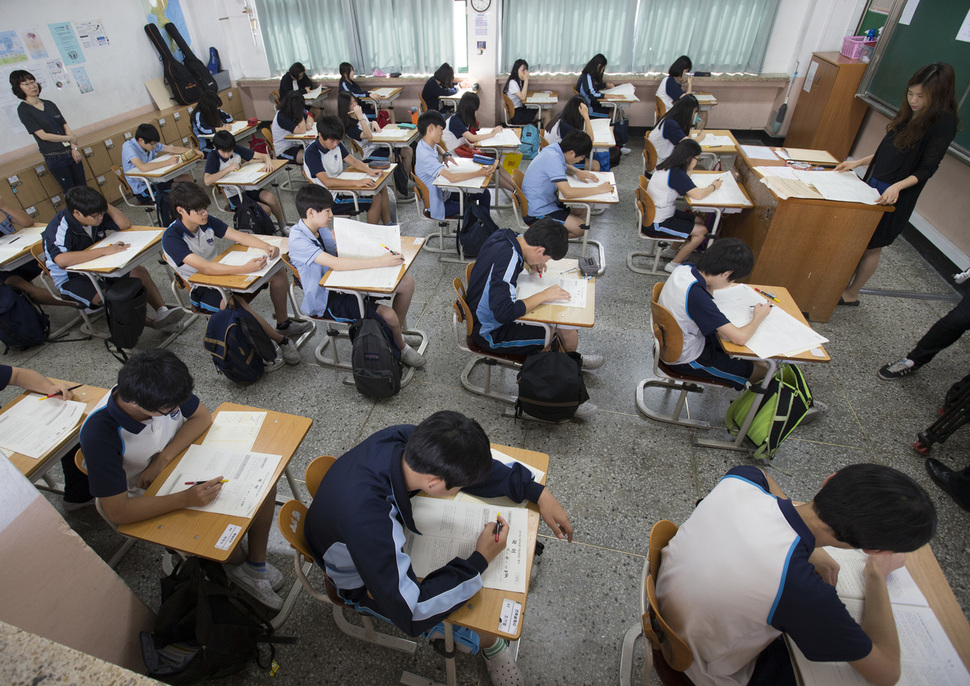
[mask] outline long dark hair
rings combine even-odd
[[[356,85],[354,80],[350,78],[350,74],[353,70],[353,65],[348,62],[342,62],[339,66],[340,79],[340,83],[348,83]]]
[[[450,64],[445,62],[433,73],[433,78],[446,87],[452,87],[454,80],[454,71]]]
[[[515,60],[509,78],[508,78],[504,87],[503,92],[507,94],[509,91],[509,84],[514,80],[521,89],[523,83],[522,79],[517,75],[521,67],[529,68],[529,65],[526,60],[520,58],[520,59]]]
[[[601,81],[607,65],[607,59],[603,54],[599,53],[592,57],[582,70],[582,77],[590,73],[593,77],[594,81]]]
[[[278,109],[279,113],[285,116],[294,122],[299,123],[305,120],[306,116],[305,100],[303,94],[297,91],[291,91],[284,96],[280,101]]]
[[[219,95],[213,91],[204,91],[201,96],[197,104],[196,109],[199,114],[200,123],[205,126],[212,128],[222,126],[224,122],[220,114],[220,108],[223,103]]]
[[[476,113],[480,106],[480,100],[477,94],[470,92],[466,92],[460,99],[456,111],[456,115],[465,125],[469,129],[478,127]]]
[[[694,110],[699,108],[699,104],[696,98],[690,94],[686,94],[676,101],[673,105],[657,123],[657,127],[660,127],[664,121],[669,120],[676,122],[685,133],[689,133],[693,122],[692,121]]]
[[[341,89],[338,94],[338,102],[337,113],[338,117],[347,130],[360,123],[350,117],[351,104],[354,99],[352,94]]]
[[[685,55],[682,55],[675,60],[668,70],[668,76],[680,78],[685,71],[690,71],[692,67],[692,63],[689,57]]]
[[[887,132],[895,132],[894,146],[900,150],[912,147],[922,140],[927,131],[940,117],[943,113],[948,112],[956,117],[958,109],[955,97],[955,70],[950,64],[939,62],[923,66],[907,81],[907,90],[914,85],[921,85],[923,89],[924,106],[918,113],[914,113],[904,92],[903,102],[894,118],[887,126]]]
[[[586,104],[584,99],[579,95],[573,95],[567,102],[557,120],[551,121],[546,130],[551,131],[556,122],[564,122],[581,131],[585,131],[585,123],[579,111],[580,105]],[[560,130],[560,138],[563,134]]]
[[[669,156],[660,163],[656,165],[656,170],[663,170],[679,168],[687,172],[691,160],[701,154],[702,150],[700,144],[692,138],[687,138],[677,143]]]

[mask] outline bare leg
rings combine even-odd
[[[578,347],[578,331],[575,329],[557,329],[556,331],[565,350],[568,352],[576,351]]]
[[[769,368],[768,363],[762,360],[754,360],[754,369],[751,376],[749,377],[749,381],[754,384],[759,383],[763,380]]]
[[[281,324],[286,321],[288,317],[287,306],[287,300],[289,284],[287,275],[285,271],[279,270],[270,280],[270,294],[274,309],[274,313],[277,324]]]
[[[414,290],[414,281],[412,275],[405,275],[396,289],[392,307],[398,318],[401,324],[402,329],[406,326],[407,316],[412,299]]]
[[[248,561],[259,564],[265,563],[269,535],[275,516],[276,485],[274,485],[260,508],[256,513],[248,533]]]
[[[842,299],[846,302],[854,302],[858,300],[860,291],[875,272],[878,266],[880,260],[882,248],[872,248],[866,250],[863,255],[848,286],[843,290]]]
[[[571,213],[564,223],[568,233],[571,238],[581,237],[583,234],[583,229],[581,228],[582,220],[579,215]]]
[[[254,316],[263,329],[272,340],[278,344],[282,343],[284,336],[278,332],[262,317],[252,309],[250,305],[241,298],[236,299],[237,304]],[[221,307],[225,308],[225,302]]]
[[[62,300],[53,296],[46,288],[36,285],[17,276],[10,276],[6,279],[5,284],[19,289],[23,291],[35,302],[43,305],[60,306],[75,308],[74,302],[66,300]]]
[[[690,236],[682,245],[678,251],[677,255],[673,258],[672,263],[681,264],[703,241],[707,233],[707,228],[703,218],[695,215],[695,224]]]
[[[400,350],[403,350],[406,344],[401,333],[401,321],[398,317],[398,314],[391,308],[380,304],[377,308],[377,313],[385,322],[391,330],[396,344]]]
[[[156,310],[164,306],[164,302],[157,287],[152,280],[150,274],[143,266],[139,266],[129,272],[134,278],[138,278],[143,284],[146,290],[148,303]]]
[[[413,150],[409,147],[403,147],[397,149],[400,162],[408,173],[412,173],[414,168],[413,165]]]
[[[269,191],[261,191],[259,196],[260,202],[265,212],[271,213],[278,223],[282,223],[284,221],[283,216],[283,212],[278,199],[275,194]]]

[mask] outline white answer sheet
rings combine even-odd
[[[819,334],[787,313],[781,307],[773,306],[770,313],[747,342],[746,345],[754,354],[763,359],[784,355],[792,355],[825,344],[829,340]],[[714,301],[723,314],[736,326],[740,327],[749,323],[752,318],[753,305],[770,302],[748,286],[741,283],[731,287],[715,290],[713,294]]]
[[[374,225],[337,216],[333,221],[333,232],[339,256],[360,259],[379,257],[385,255],[388,249],[401,254],[400,225]],[[331,271],[327,279],[327,288],[344,288],[348,289],[361,288],[393,289],[397,283],[400,266],[341,271]]]
[[[814,171],[807,171],[795,170],[795,176],[804,183],[814,187],[825,199],[835,201],[856,202],[868,204],[875,204],[880,195],[879,191],[863,181],[854,172]]]
[[[40,226],[38,227],[27,227],[12,234],[0,237],[0,263],[5,262],[26,248],[29,248],[40,242],[42,233],[46,227]]]
[[[43,395],[30,394],[0,416],[0,446],[8,452],[17,452],[37,460],[48,453],[71,432],[81,419],[86,404],[75,401],[65,401],[54,398],[44,399]]]
[[[499,127],[479,129],[479,135],[486,135],[495,133],[488,138],[480,141],[475,145],[482,148],[517,147],[522,143],[513,130]]]
[[[216,416],[206,435],[202,445],[210,447],[217,447],[221,449],[243,452],[251,451],[267,414],[266,412],[232,411],[221,411]]]
[[[601,91],[603,94],[627,96],[633,96],[635,93],[635,89],[634,84],[626,83]]]
[[[712,174],[692,174],[691,179],[698,188],[705,188],[711,185],[719,177],[722,181],[722,186],[701,200],[692,200],[693,205],[715,207],[739,205],[749,207],[754,205],[745,197],[732,174],[728,171],[716,175]]]
[[[234,251],[227,254],[220,260],[220,263],[230,266],[240,266],[244,265],[251,260],[262,255],[266,255],[265,251],[259,248],[254,248],[250,247],[245,251]],[[258,271],[244,273],[247,275],[260,278],[266,275],[276,264],[280,259],[279,255],[276,259],[267,259],[266,265]]]
[[[540,276],[523,272],[517,278],[516,299],[523,300],[534,295],[552,286],[557,285],[564,289],[569,295],[568,300],[551,301],[547,304],[562,305],[580,308],[584,308],[586,304],[588,283],[586,279],[578,276],[566,276],[551,274]]]
[[[729,137],[725,136],[716,135],[709,133],[703,134],[703,133],[692,137],[704,148],[717,147],[725,147],[734,145],[733,141]]]
[[[268,173],[263,162],[256,162],[247,164],[219,179],[219,184],[244,186],[255,184]]]
[[[747,157],[751,159],[778,160],[779,156],[768,146],[750,145],[742,145],[740,147]]]
[[[827,546],[823,549],[839,564],[840,570],[836,588],[839,596],[843,598],[853,598],[861,600],[865,598],[865,582],[863,574],[864,568],[869,556],[861,550],[853,549],[844,549]],[[891,603],[926,607],[929,604],[906,567],[901,567],[885,577]]]
[[[148,244],[163,232],[160,230],[113,232],[88,249],[92,250],[121,242],[127,243],[129,247],[120,252],[107,255],[79,264],[65,268],[69,271],[85,271],[95,269],[118,269],[123,267],[145,249]]]
[[[574,176],[567,176],[567,184],[572,188],[591,188],[597,185],[608,182],[612,185],[612,191],[608,193],[601,193],[584,197],[580,199],[574,199],[566,202],[619,202],[618,189],[613,172],[591,172],[597,180],[588,182],[580,180]]]
[[[484,177],[479,176],[456,182],[448,181],[440,172],[433,182],[436,186],[452,188],[460,188],[481,189]],[[449,171],[457,173],[463,173],[481,170],[483,165],[478,164],[469,158],[451,157],[449,163],[445,166]]]

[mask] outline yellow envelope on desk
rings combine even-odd
[[[515,170],[519,167],[523,157],[522,153],[515,152],[511,153],[508,153],[503,156],[501,166],[511,177]]]

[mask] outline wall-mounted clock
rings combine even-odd
[[[491,0],[471,0],[470,4],[473,9],[479,13],[487,11],[491,4]]]

